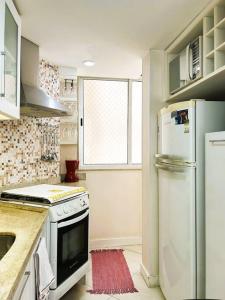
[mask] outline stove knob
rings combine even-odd
[[[65,206],[64,206],[63,210],[65,214],[69,213],[69,207]]]
[[[63,214],[63,212],[61,208],[58,208],[57,210],[57,214],[58,216],[62,216]]]

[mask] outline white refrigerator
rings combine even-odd
[[[204,172],[205,174],[204,165],[205,133],[214,131],[225,130],[225,102],[197,100],[188,101],[172,104],[160,111],[158,119],[158,153],[156,156],[155,165],[158,171],[159,213],[159,268],[160,286],[167,300],[195,299],[198,298],[204,299],[205,293],[205,263],[204,206]]]
[[[225,132],[217,132],[206,134],[206,177],[205,175],[206,183],[206,206],[205,204],[206,212],[206,299],[225,299]]]

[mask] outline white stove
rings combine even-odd
[[[52,185],[43,184],[14,189],[4,191],[1,195],[2,200],[20,203],[27,205],[44,206],[49,208],[49,216],[45,232],[51,265],[56,279],[54,283],[51,285],[50,300],[55,300],[59,299],[76,283],[88,272],[89,268],[88,255],[89,245],[89,241],[88,237],[89,233],[89,201],[87,191],[82,187],[71,187],[59,185]]]
[[[5,199],[9,199],[20,200],[30,202],[35,202],[45,204],[53,205],[59,202],[68,200],[71,196],[76,196],[85,192],[86,191],[84,187],[76,187],[57,185],[40,184],[40,185],[29,186],[21,188],[7,190],[2,193],[1,197]]]

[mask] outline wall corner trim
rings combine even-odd
[[[147,270],[143,264],[141,264],[140,267],[140,272],[146,284],[149,288],[158,287],[159,285],[159,276],[157,275],[150,275]]]

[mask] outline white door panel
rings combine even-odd
[[[195,160],[195,101],[188,101],[180,103],[171,105],[167,108],[162,109],[159,116],[159,150],[161,154],[169,155],[179,157],[186,160],[194,162]]]
[[[225,132],[213,134],[207,134],[206,143],[206,298],[213,299],[225,299],[225,221],[225,183]],[[215,140],[215,142],[211,142],[208,140]]]
[[[183,168],[183,173],[170,170],[159,169],[158,173],[159,177],[159,210],[160,214],[159,221],[159,245],[160,251],[159,255],[160,271],[160,284],[163,292],[167,300],[194,299],[196,296],[195,275],[196,277],[195,248],[195,168]]]

